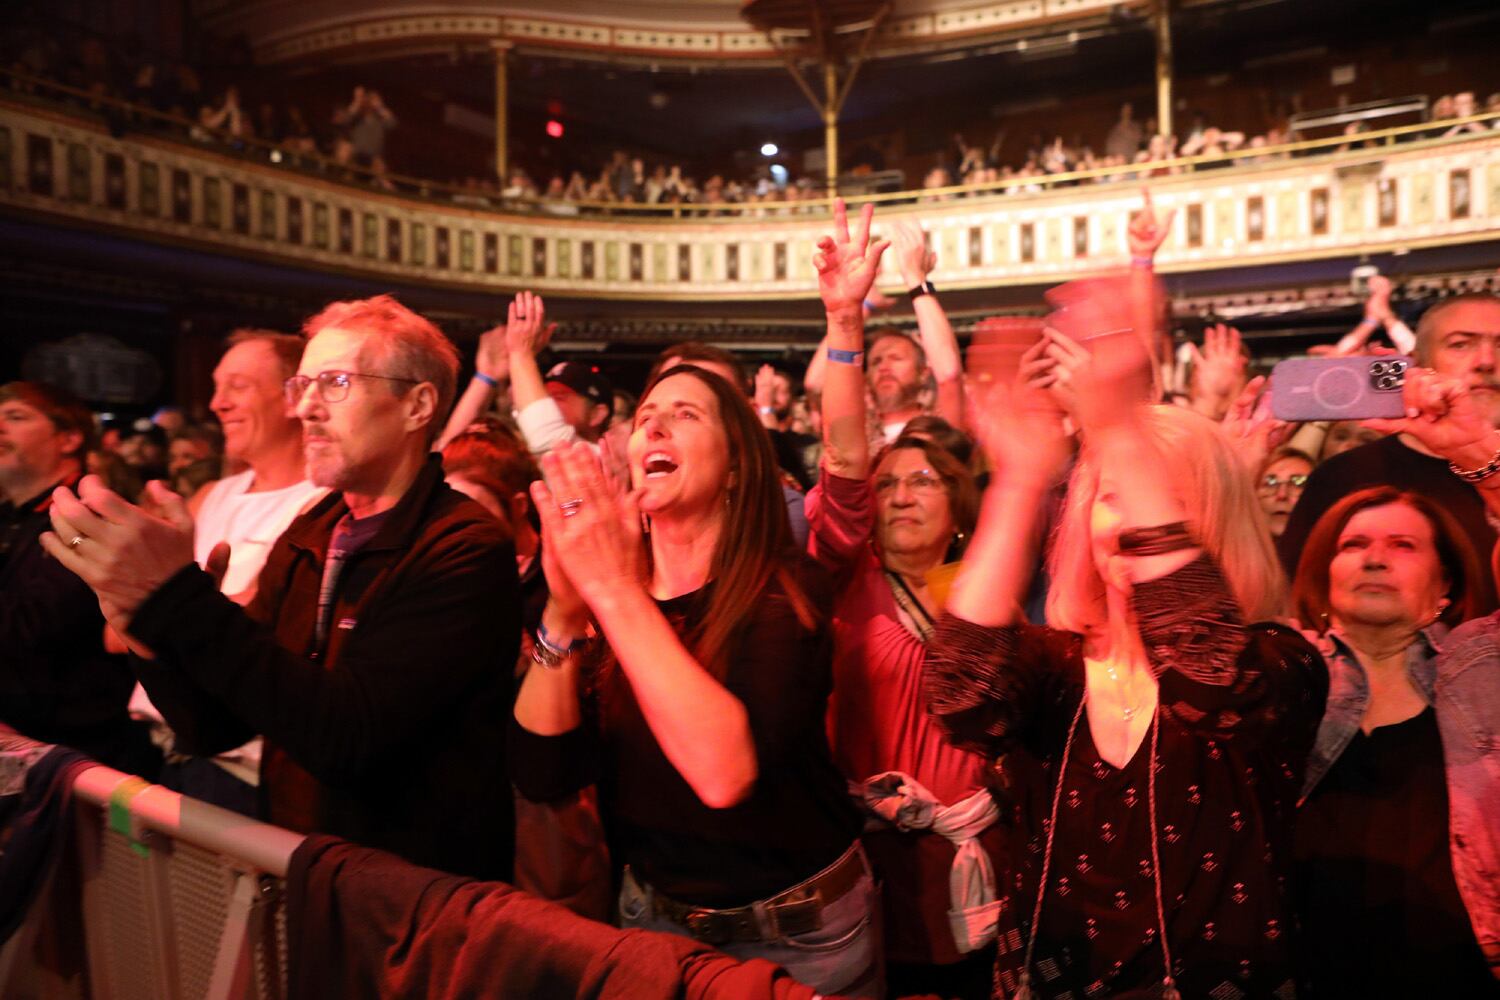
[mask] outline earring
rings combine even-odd
[[[1451,601],[1448,598],[1444,597],[1438,600],[1436,604],[1436,608],[1431,621],[1436,622],[1441,619],[1443,615],[1451,605]]]

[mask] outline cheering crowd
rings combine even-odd
[[[747,371],[730,351],[695,342],[667,348],[636,399],[586,361],[538,364],[552,331],[541,297],[523,291],[479,345],[472,381],[458,386],[459,352],[433,324],[387,296],[330,304],[294,334],[239,330],[215,367],[213,404],[231,474],[189,491],[156,481],[125,497],[90,472],[94,416],[59,388],[18,381],[0,388],[0,722],[293,831],[330,833],[448,873],[514,884],[598,921],[693,938],[742,961],[770,960],[822,995],[981,997],[1493,996],[1500,992],[1500,633],[1492,563],[1500,505],[1500,297],[1472,292],[1433,303],[1410,330],[1375,282],[1364,322],[1325,354],[1410,353],[1402,416],[1334,426],[1282,422],[1236,331],[1215,326],[1184,360],[1172,352],[1152,261],[1171,224],[1148,200],[1129,226],[1129,271],[1053,290],[1049,319],[981,324],[965,357],[928,276],[936,263],[913,222],[872,239],[872,206],[850,221],[840,203],[813,256],[828,332],[807,372]],[[918,336],[864,326],[883,258],[910,288]]]

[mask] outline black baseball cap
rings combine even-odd
[[[546,381],[559,383],[577,394],[587,397],[594,403],[609,406],[613,403],[613,390],[609,381],[602,375],[597,367],[581,361],[563,361],[553,366],[544,377]]]

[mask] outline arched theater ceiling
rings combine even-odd
[[[537,0],[501,4],[486,0],[444,0],[427,3],[396,0],[193,0],[194,11],[201,24],[224,35],[244,35],[263,65],[332,58],[345,61],[464,45],[483,46],[501,38],[520,48],[620,60],[763,63],[781,61],[774,42],[742,17],[740,0],[569,0],[550,4]],[[876,55],[960,48],[1019,33],[1144,16],[1147,0],[893,0],[874,49]]]

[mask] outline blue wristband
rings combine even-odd
[[[497,389],[499,384],[496,379],[481,372],[476,372],[473,378],[482,382],[492,389]]]
[[[864,354],[864,351],[850,351],[830,348],[827,353],[829,361],[842,364],[861,365]]]
[[[560,656],[567,656],[587,647],[592,642],[588,634],[574,639],[566,646],[559,645],[543,624],[539,620],[536,633],[536,639],[550,651]]]

